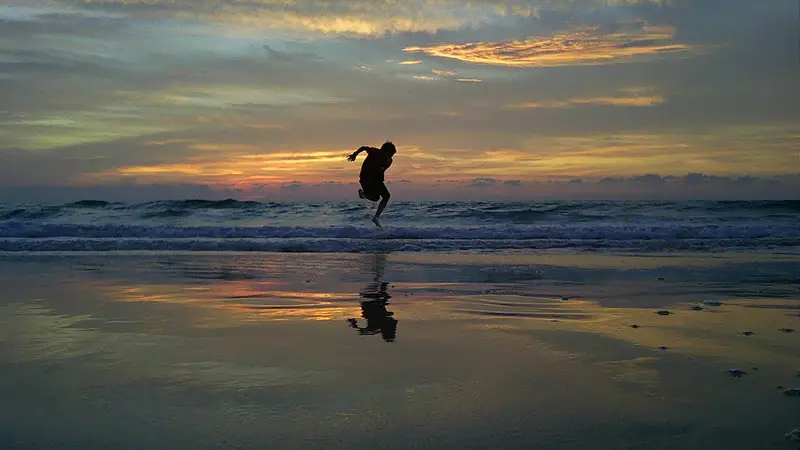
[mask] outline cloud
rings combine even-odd
[[[535,199],[593,199],[614,200],[720,199],[727,200],[797,199],[794,193],[800,191],[800,175],[785,175],[774,177],[732,176],[709,176],[700,172],[676,177],[663,177],[660,182],[655,174],[640,176],[605,178],[596,180],[584,179],[582,183],[575,183],[570,180],[542,183],[530,182],[518,184],[513,180],[501,182],[495,179],[485,179],[476,183],[481,188],[464,190],[465,182],[458,180],[445,180],[441,183],[401,183],[392,188],[393,197],[399,200],[460,200],[505,199],[524,201]],[[248,200],[275,201],[342,200],[354,198],[356,184],[339,182],[305,183],[297,180],[289,182],[237,187],[188,183],[137,183],[115,182],[107,184],[91,184],[80,186],[58,186],[42,184],[33,184],[23,187],[0,187],[0,202],[19,203],[43,202],[48,203],[63,203],[86,199],[133,202],[170,199],[196,198],[217,200],[229,198]],[[509,189],[523,184],[526,189]],[[475,186],[475,180],[470,180],[468,186]]]
[[[599,106],[622,107],[651,107],[663,104],[666,100],[661,96],[640,96],[608,96],[581,98],[575,98],[564,100],[545,100],[516,103],[508,105],[509,108],[522,109],[533,109],[537,108],[548,109],[562,109],[583,106]]]
[[[629,177],[606,177],[595,180],[584,179],[580,184],[573,180],[555,181],[547,183],[538,183],[525,190],[524,199],[545,197],[555,199],[640,200],[679,200],[683,199],[752,200],[772,199],[777,200],[795,199],[791,193],[800,188],[800,175],[784,175],[772,177],[732,176],[719,176],[700,173],[692,173],[679,176],[662,176],[655,174],[637,175]]]
[[[440,30],[452,30],[467,26],[476,26],[501,16],[497,6],[489,2],[480,2],[413,0],[407,2],[389,3],[358,0],[330,2],[315,0],[288,2],[281,0],[256,0],[245,2],[230,2],[187,0],[83,0],[83,6],[102,10],[115,11],[146,18],[159,17],[187,20],[199,20],[238,28],[264,30],[359,36],[381,36],[387,34],[411,32],[436,32]],[[71,3],[65,0],[60,3]]]
[[[301,105],[338,103],[349,100],[326,92],[335,83],[338,92],[355,92],[360,80],[349,71],[306,50],[291,51],[292,46],[255,44],[243,51],[241,43],[218,52],[223,37],[205,36],[188,39],[180,25],[171,24],[138,31],[134,21],[92,15],[88,12],[21,19],[5,19],[2,25],[32,23],[23,34],[0,42],[0,51],[11,58],[0,58],[0,72],[9,72],[9,79],[0,78],[0,94],[6,114],[0,115],[0,128],[4,129],[0,146],[46,149],[189,129],[208,127],[208,122],[254,127],[262,126],[253,119],[253,110],[297,107]],[[250,124],[244,125],[245,115],[249,115]]]
[[[277,50],[265,44],[263,47],[267,52],[269,60],[287,62],[301,60],[316,60],[323,59],[318,55],[311,52],[299,52],[283,51]]]
[[[480,176],[502,175],[532,179],[585,176],[627,176],[633,173],[650,173],[655,167],[662,175],[677,175],[688,170],[718,175],[777,175],[786,172],[786,167],[796,167],[797,155],[791,151],[797,144],[784,139],[795,127],[787,124],[788,128],[767,126],[743,127],[722,127],[711,133],[694,133],[690,131],[674,131],[670,133],[600,134],[549,136],[541,134],[530,138],[522,147],[485,151],[482,159],[473,161],[474,167],[481,167],[480,173],[472,173],[472,168],[462,167],[460,171]],[[780,161],[780,164],[766,165],[765,160]],[[757,153],[752,148],[760,148]]]
[[[137,203],[136,202],[193,198],[197,199],[220,200],[231,198],[245,199],[248,195],[240,190],[222,187],[188,183],[184,184],[175,183],[159,184],[115,183],[104,185],[66,186],[40,185],[30,185],[23,188],[10,188],[0,186],[0,201],[12,203],[64,203],[88,199]]]
[[[292,182],[282,184],[280,189],[289,190],[294,190],[302,188],[307,185],[303,183],[298,181],[290,181]]]
[[[624,182],[624,179],[621,177],[603,177],[596,182],[600,185],[607,184],[615,184]]]
[[[472,180],[468,185],[472,187],[487,187],[496,185],[499,182],[493,178],[479,177]]]
[[[449,80],[453,80],[457,82],[468,83],[478,83],[484,80],[476,78],[472,78],[456,77],[458,74],[458,72],[454,70],[434,69],[431,72],[436,76],[419,76],[414,78],[422,79],[437,80],[442,79]]]
[[[713,182],[723,180],[719,177],[706,175],[701,173],[691,173],[682,178],[682,182],[689,185],[699,185]]]
[[[664,184],[667,180],[666,178],[659,175],[653,174],[646,174],[644,175],[638,176],[630,178],[631,181],[649,184]]]
[[[675,30],[668,27],[658,27],[639,22],[606,27],[590,27],[557,34],[551,37],[534,37],[518,40],[456,44],[440,44],[425,46],[410,46],[403,49],[408,53],[423,53],[431,56],[454,59],[469,63],[513,67],[551,67],[612,64],[632,61],[638,57],[655,56],[692,50],[691,45],[674,43]]]
[[[279,28],[311,30],[329,33],[342,33],[366,35],[382,35],[386,33],[450,30],[468,26],[474,26],[507,17],[541,18],[558,14],[591,14],[601,10],[613,10],[631,7],[642,8],[649,5],[670,6],[681,2],[673,0],[574,0],[564,1],[542,0],[409,0],[402,2],[376,2],[368,0],[329,1],[319,0],[308,0],[289,2],[282,0],[221,1],[187,0],[53,0],[47,3],[57,6],[54,11],[68,10],[78,6],[99,12],[126,14],[141,19],[166,18],[190,19],[232,24],[262,29]],[[22,5],[27,3],[23,0],[9,0]]]

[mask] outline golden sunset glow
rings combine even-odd
[[[766,160],[782,161],[789,166],[793,163],[792,140],[757,144],[764,133],[775,132],[768,129],[729,130],[741,142],[735,147],[726,145],[724,140],[688,134],[657,135],[653,134],[603,135],[580,137],[553,137],[532,139],[521,149],[499,149],[468,155],[455,148],[431,149],[416,147],[406,149],[397,159],[409,161],[393,167],[395,179],[414,179],[423,184],[434,184],[443,179],[468,182],[476,178],[547,180],[575,177],[612,176],[626,176],[631,173],[647,173],[657,166],[660,174],[680,176],[688,163],[702,172],[711,171],[734,176],[740,164],[748,164],[756,168]],[[127,166],[111,172],[101,172],[88,175],[83,179],[84,183],[108,179],[128,178],[156,182],[167,180],[172,182],[199,181],[212,184],[247,186],[260,184],[319,183],[320,173],[327,182],[352,183],[354,166],[341,164],[350,149],[304,153],[300,151],[263,154],[250,154],[246,146],[229,148],[211,143],[187,142],[187,149],[205,151],[204,155],[195,157],[196,161],[178,164]],[[540,105],[535,108],[561,108],[585,105],[576,99],[556,105]],[[767,176],[782,173],[779,165],[751,172]],[[651,106],[643,102],[622,102],[611,106]],[[756,153],[749,150],[754,145],[761,145],[763,151]],[[229,155],[222,160],[215,156],[227,150]]]
[[[124,167],[112,172],[103,172],[89,175],[87,179],[114,179],[120,177],[134,177],[138,179],[155,181],[167,179],[173,181],[205,180],[211,183],[233,184],[246,183],[283,183],[299,180],[315,180],[320,172],[339,173],[342,179],[351,172],[343,170],[341,163],[348,151],[330,152],[250,154],[237,154],[235,146],[228,148],[214,144],[196,144],[189,147],[196,150],[213,152],[230,151],[231,156],[222,160],[200,160],[188,163]]]

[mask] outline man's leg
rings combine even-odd
[[[381,194],[381,201],[378,206],[377,210],[373,219],[373,222],[377,222],[380,216],[384,210],[391,196],[387,188],[381,183],[383,188]]]
[[[369,200],[373,202],[378,201],[380,193],[380,189],[377,189],[376,193],[376,187],[374,183],[372,183],[361,181],[361,189],[357,190],[360,198]]]

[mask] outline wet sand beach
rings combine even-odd
[[[800,425],[800,399],[783,392],[800,386],[800,329],[800,258],[793,255],[745,253],[648,255],[556,252],[332,254],[172,252],[41,253],[0,254],[0,442],[3,449],[59,448],[64,449],[449,448],[626,449],[793,449],[799,445],[783,436]]]

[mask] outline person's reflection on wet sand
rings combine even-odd
[[[358,330],[360,335],[372,335],[381,334],[383,339],[387,342],[394,342],[396,338],[397,325],[398,321],[393,316],[393,312],[387,310],[388,301],[391,297],[387,290],[389,283],[382,281],[386,260],[386,254],[370,255],[374,277],[372,282],[368,283],[360,293],[360,297],[367,300],[361,301],[362,316],[366,321],[365,327],[360,327],[356,318],[347,319],[351,327]]]

